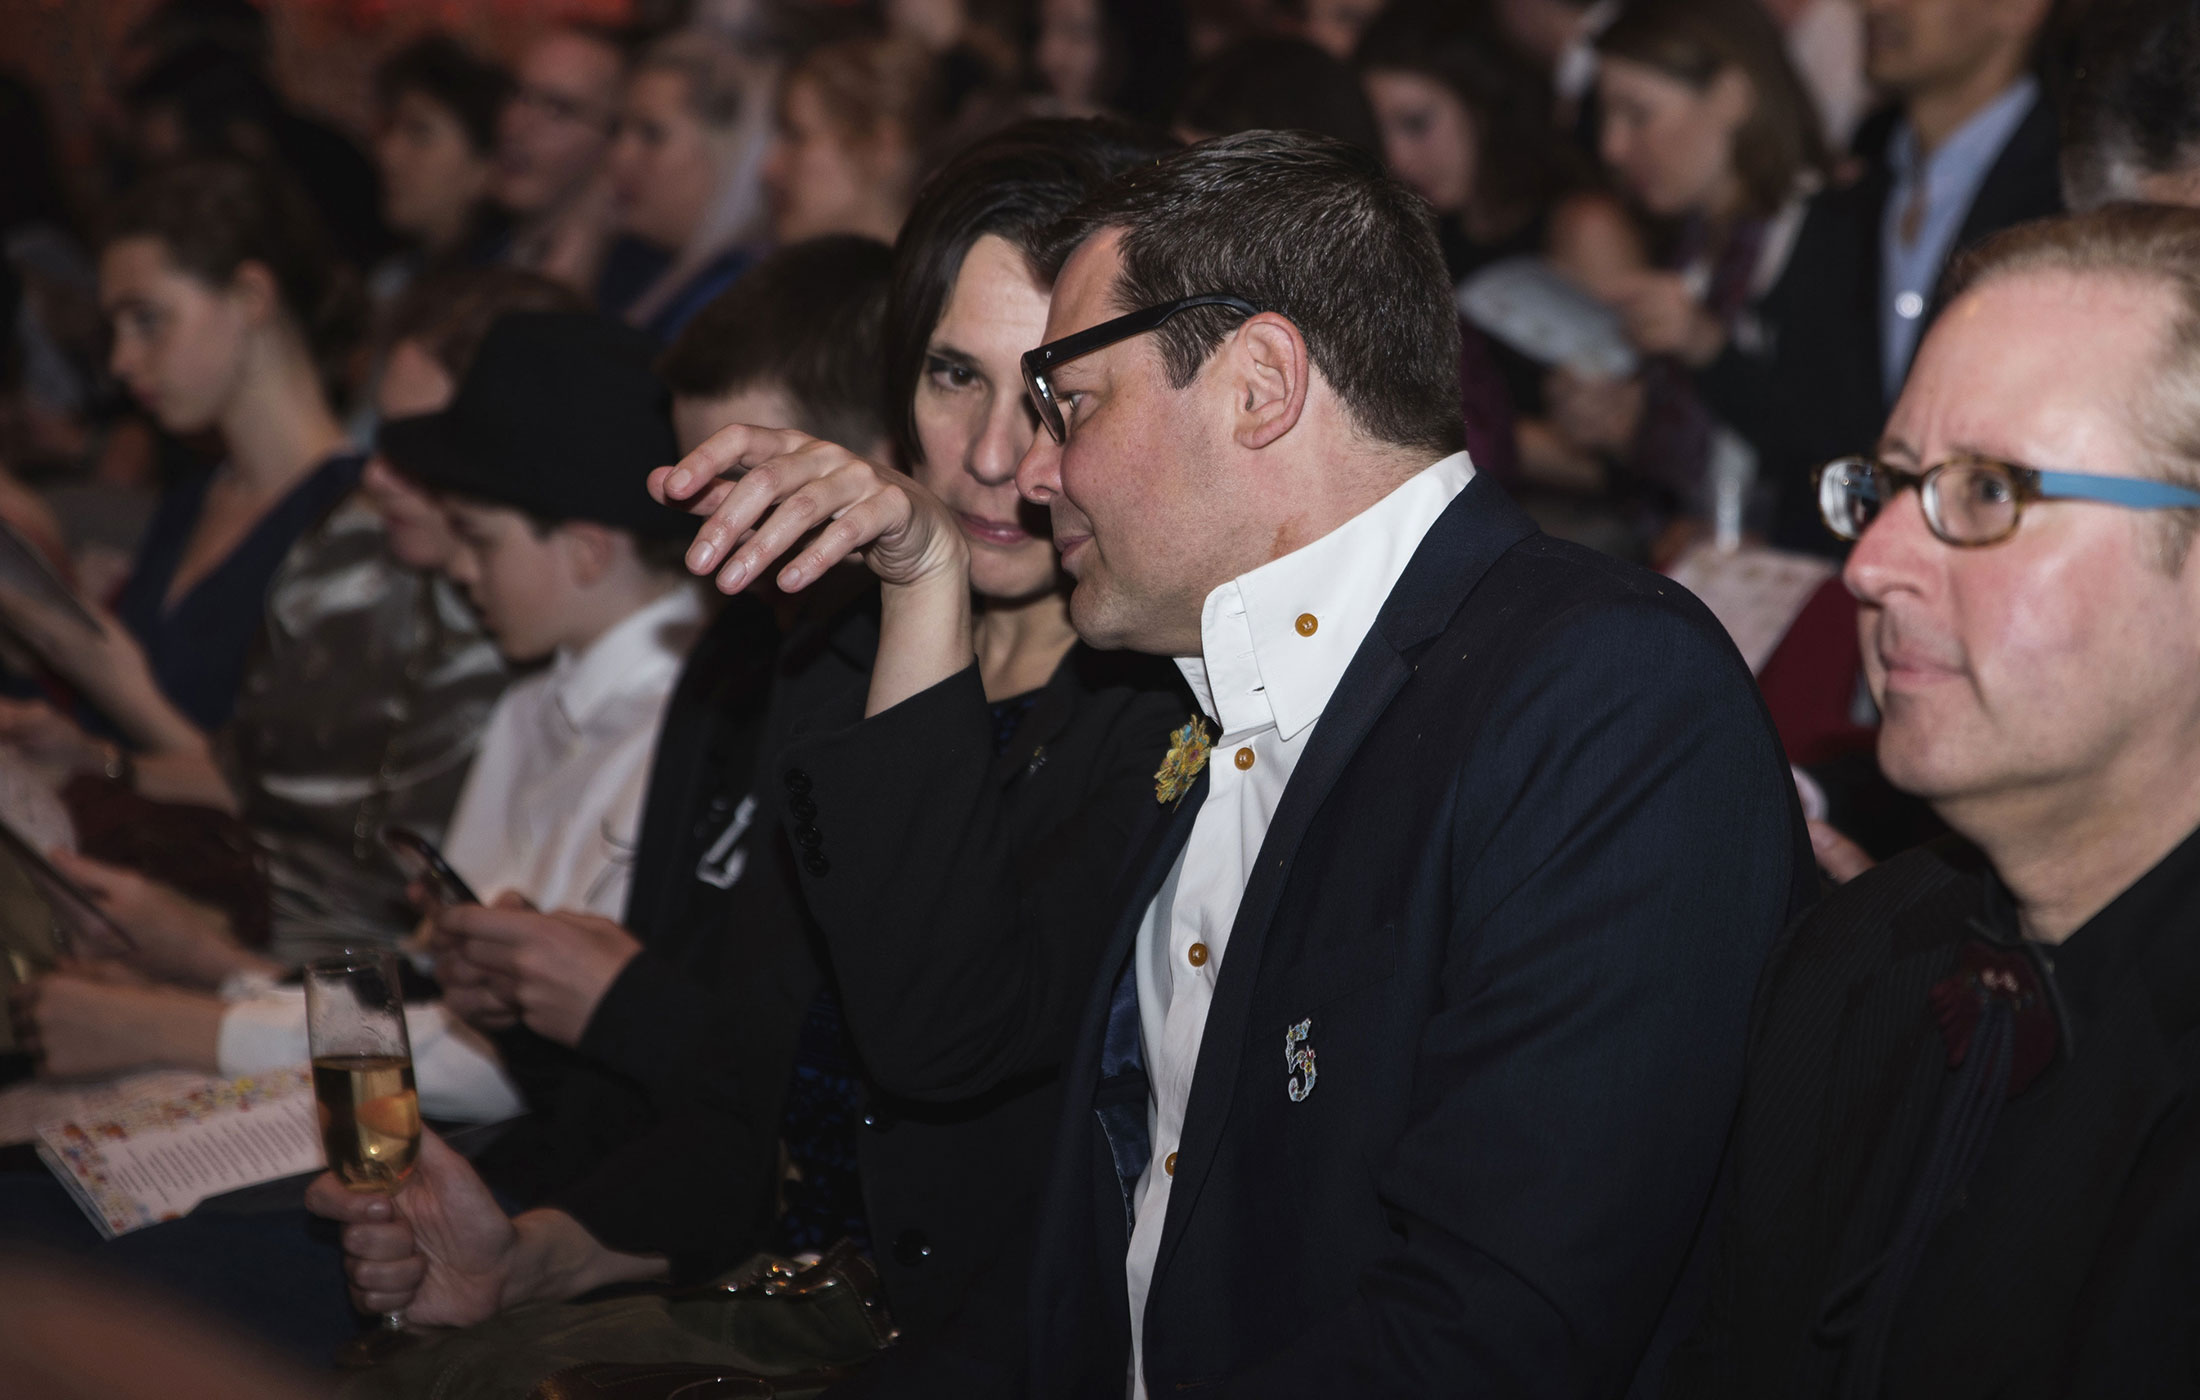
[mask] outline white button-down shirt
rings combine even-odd
[[[454,868],[486,899],[512,889],[543,909],[575,908],[617,919],[623,915],[650,761],[667,702],[706,615],[698,592],[684,584],[623,620],[576,654],[561,653],[547,670],[509,687],[492,713],[447,832],[444,851]],[[407,1009],[422,1109],[435,1117],[487,1122],[513,1115],[524,1106],[489,1041],[438,1004]],[[233,988],[218,1034],[217,1063],[223,1076],[261,1073],[307,1060],[304,998],[300,988],[251,984]]]
[[[1203,605],[1201,656],[1177,660],[1196,697],[1221,728],[1207,766],[1209,788],[1184,849],[1144,917],[1134,955],[1149,1103],[1151,1158],[1135,1192],[1135,1221],[1125,1262],[1133,1340],[1132,1396],[1143,1400],[1143,1321],[1206,1017],[1244,889],[1288,780],[1330,698],[1428,530],[1475,472],[1464,451],[1439,461],[1333,532],[1213,590]]]
[[[512,889],[543,909],[574,908],[616,919],[623,915],[650,760],[662,716],[686,656],[705,619],[702,602],[692,587],[682,585],[623,620],[577,654],[561,652],[547,671],[511,686],[492,714],[449,825],[444,850],[451,864],[485,900]]]

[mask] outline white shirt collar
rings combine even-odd
[[[1202,605],[1202,655],[1177,660],[1203,710],[1217,720],[1225,736],[1275,726],[1284,741],[1295,739],[1316,722],[1428,529],[1475,474],[1467,452],[1460,452],[1438,461],[1329,534],[1214,589]]]
[[[704,619],[704,604],[696,588],[686,582],[626,617],[578,652],[559,650],[549,676],[551,698],[568,723],[579,732],[618,699],[639,692],[662,692],[682,665]]]

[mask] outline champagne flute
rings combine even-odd
[[[350,1189],[395,1195],[414,1167],[422,1133],[396,954],[360,951],[317,960],[307,966],[304,981],[313,1082],[328,1165]],[[404,1341],[403,1314],[395,1311],[382,1315],[379,1326],[340,1350],[337,1363],[353,1368],[373,1365]]]

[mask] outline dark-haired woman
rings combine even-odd
[[[614,1189],[634,1194],[692,1185],[692,1162],[709,1160],[714,1199],[680,1211],[677,1236],[616,1233],[597,1185],[507,1223],[461,1162],[432,1144],[395,1203],[355,1198],[324,1178],[310,1202],[344,1221],[356,1303],[435,1324],[473,1324],[501,1306],[681,1271],[713,1247],[819,1249],[850,1227],[866,1231],[897,1322],[915,1338],[971,1329],[1011,1339],[1037,1185],[1059,1100],[1055,1075],[1108,931],[1102,899],[1130,827],[1153,798],[1153,767],[1191,704],[1166,668],[1097,654],[1075,641],[1051,535],[1015,492],[1014,472],[1036,429],[1022,392],[1019,356],[1042,337],[1048,296],[1025,258],[1046,229],[1103,181],[1154,150],[1105,123],[1027,122],[974,145],[926,184],[897,247],[886,337],[893,424],[912,469],[908,476],[800,434],[730,426],[688,459],[690,470],[769,461],[782,492],[851,500],[883,597],[789,640],[781,660],[778,737],[759,764],[756,821],[784,827],[767,862],[812,912],[738,978],[723,1018],[740,1051],[658,1150],[631,1151],[655,1176],[629,1176]],[[823,578],[831,562],[806,553],[777,561],[787,517],[766,525],[742,575],[727,574],[723,510],[689,558],[730,592],[769,576],[798,596]],[[827,1183],[853,1157],[861,1180],[852,1213]],[[780,1138],[785,1137],[800,1179],[781,1186]],[[826,814],[820,804],[852,784],[863,797]],[[896,550],[921,536],[930,543],[921,563]],[[829,1071],[837,1058],[853,1097],[836,1094]],[[1019,1023],[1005,1038],[987,1028],[1004,1016]],[[969,1393],[1006,1388],[996,1372]],[[778,1194],[790,1209],[770,1227]]]
[[[221,161],[180,164],[153,176],[127,199],[114,221],[100,260],[101,297],[113,326],[112,370],[162,428],[174,434],[218,434],[223,460],[166,487],[113,610],[127,636],[97,636],[82,628],[39,627],[45,659],[80,691],[110,729],[135,747],[164,748],[178,717],[203,732],[219,728],[231,714],[273,573],[298,537],[357,487],[364,459],[350,448],[330,402],[327,374],[358,327],[356,290],[300,193],[259,168]]]
[[[1660,269],[1622,280],[1609,293],[1638,349],[1650,357],[1633,414],[1616,413],[1607,420],[1625,431],[1604,444],[1629,460],[1638,479],[1684,514],[1706,514],[1710,503],[1704,475],[1715,425],[1690,384],[1689,372],[1714,360],[1749,308],[1780,280],[1800,230],[1808,197],[1821,186],[1828,163],[1814,102],[1789,61],[1780,31],[1759,0],[1639,0],[1598,38],[1602,152],[1617,178],[1642,211],[1671,230]],[[1581,406],[1605,413],[1602,389],[1583,389]]]

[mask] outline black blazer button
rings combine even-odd
[[[795,831],[795,840],[806,850],[815,851],[821,846],[822,840],[821,832],[815,825],[804,824]]]
[[[865,1111],[861,1120],[863,1126],[878,1132],[886,1132],[895,1125],[895,1118],[883,1110],[873,1106]]]
[[[785,786],[790,793],[799,796],[807,794],[811,789],[811,779],[803,769],[789,769],[784,776]]]
[[[922,1230],[908,1229],[898,1234],[893,1243],[893,1253],[897,1262],[906,1267],[915,1267],[927,1260],[931,1253],[928,1238]]]
[[[807,856],[804,863],[806,868],[813,876],[822,877],[828,873],[830,867],[829,862],[820,852],[812,851]]]
[[[808,822],[816,816],[818,808],[810,798],[803,796],[796,796],[789,802],[789,811],[798,821]]]

